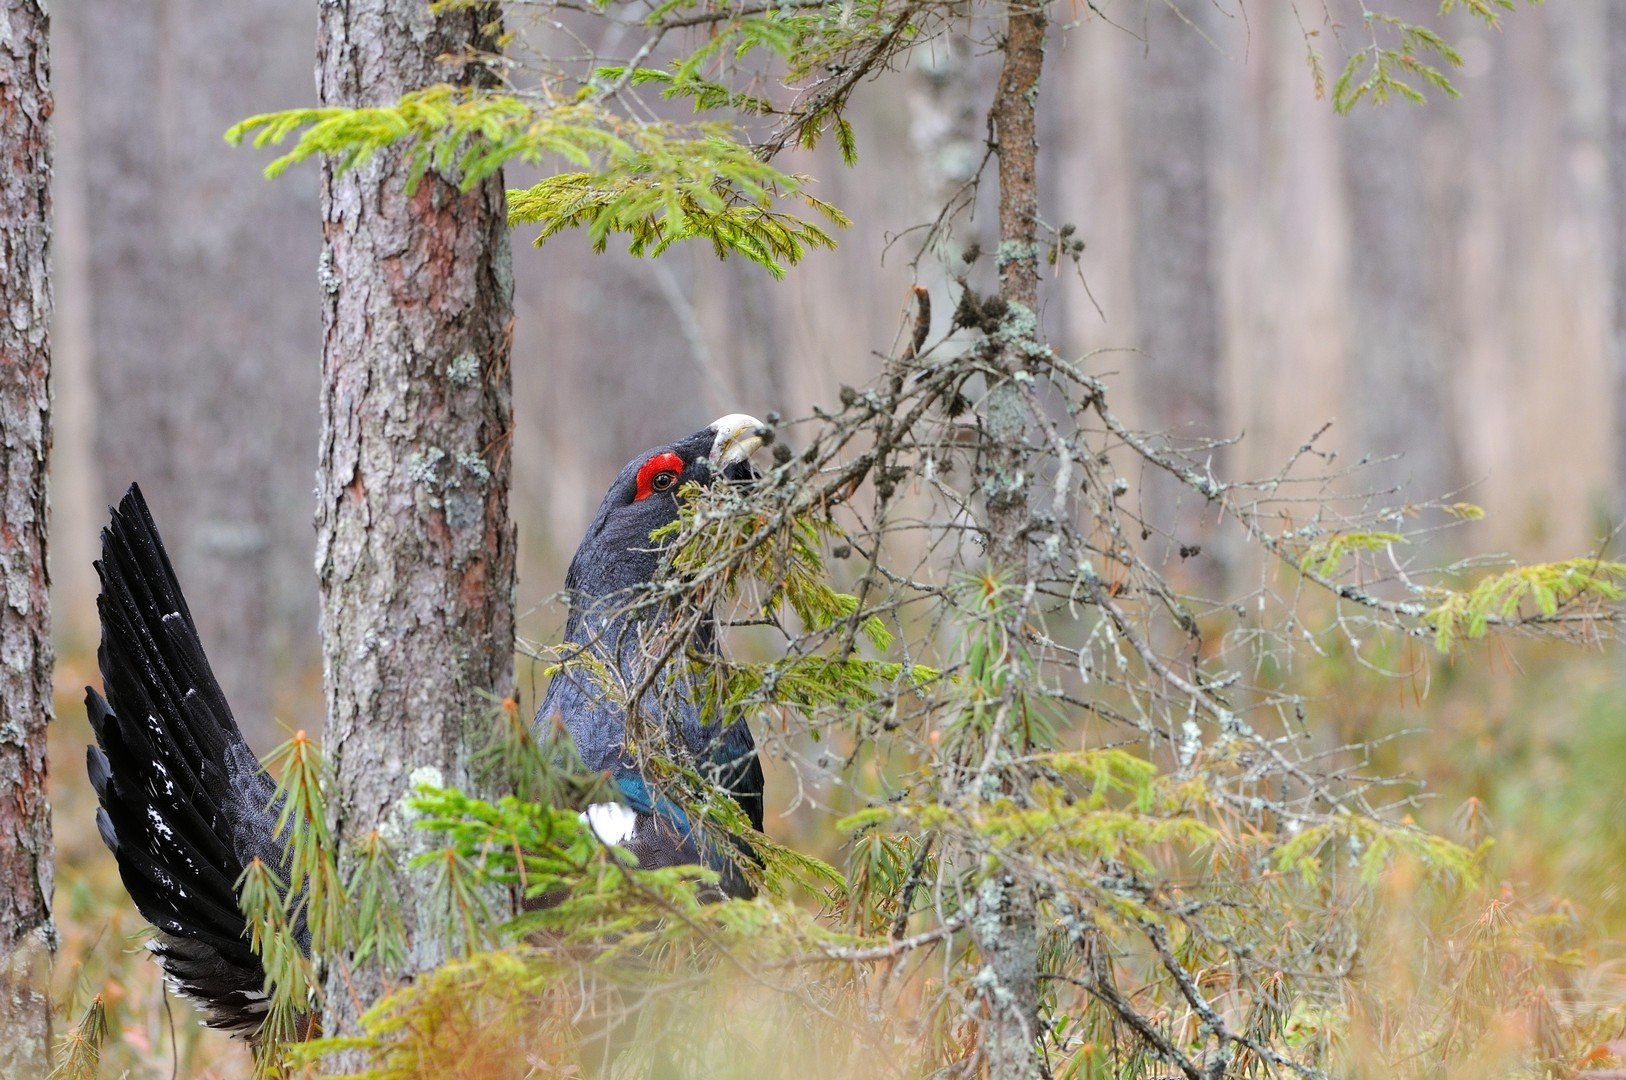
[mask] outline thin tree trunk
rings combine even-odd
[[[1013,10],[1008,19],[1004,61],[991,113],[998,157],[1000,242],[998,255],[999,295],[1009,307],[1006,317],[1031,338],[1038,334],[1037,145],[1035,112],[1047,20],[1043,3],[1031,11]],[[995,566],[1019,568],[1027,577],[1028,553],[1028,491],[1023,474],[1028,408],[1014,378],[1006,378],[991,388],[987,398],[985,421],[991,441],[982,482],[986,505],[990,560]],[[1019,348],[1006,347],[993,359],[1012,376],[1025,368],[1027,358]]]
[[[353,172],[324,179],[325,348],[317,522],[328,750],[336,775],[335,824],[342,844],[352,845],[375,829],[402,843],[414,843],[413,829],[399,832],[401,802],[416,780],[470,787],[470,756],[498,698],[513,692],[514,534],[508,511],[512,407],[509,363],[512,280],[501,176],[491,177],[466,193],[433,172],[408,196],[402,156],[387,152]],[[323,6],[318,70],[323,105],[381,105],[426,84],[479,80],[482,69],[461,59],[471,50],[493,49],[498,17],[493,8],[457,9],[435,16],[428,5],[378,0]],[[349,1031],[358,1012],[388,987],[388,977],[425,969],[441,958],[441,934],[408,896],[403,914],[412,951],[405,972],[351,971],[341,962],[330,971],[324,1030]]]
[[[1016,575],[1019,582],[1032,581],[1033,569],[1029,538],[1029,454],[1026,449],[1029,409],[1016,378],[1028,365],[1025,344],[1038,340],[1039,289],[1036,108],[1047,24],[1046,6],[1041,2],[1029,10],[1013,9],[1008,17],[1003,64],[991,112],[999,169],[999,297],[1006,302],[1004,345],[990,359],[1005,375],[988,390],[983,420],[989,438],[980,479],[985,497],[990,563]],[[972,933],[985,962],[983,1053],[990,1080],[1016,1080],[1045,1074],[1038,1053],[1037,900],[1033,884],[1000,871],[980,886]]]
[[[0,5],[0,583],[0,1033],[0,1077],[44,1076],[50,1069],[50,1004],[48,978],[57,936],[52,922],[53,852],[46,792],[46,727],[52,716],[52,654],[47,557],[47,464],[51,440],[50,411],[50,153],[47,124],[51,111],[46,13],[40,0],[5,0]]]
[[[1220,93],[1220,54],[1211,33],[1218,14],[1209,2],[1183,6],[1155,2],[1145,5],[1145,53],[1128,67],[1125,91],[1134,201],[1133,292],[1139,356],[1132,362],[1147,428],[1170,436],[1178,448],[1222,436],[1224,420],[1219,290],[1217,282],[1218,201],[1214,195],[1214,105]],[[1182,565],[1182,574],[1213,595],[1222,590],[1225,576],[1206,502],[1172,477],[1153,473],[1146,477],[1145,514],[1150,525],[1169,534],[1171,550],[1203,550]]]

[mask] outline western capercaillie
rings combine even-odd
[[[235,883],[253,858],[280,870],[286,857],[276,826],[275,787],[244,740],[208,663],[177,579],[140,491],[132,485],[102,533],[99,660],[104,691],[87,688],[86,707],[98,745],[87,748],[87,768],[100,802],[98,828],[140,913],[159,931],[150,945],[173,989],[202,1009],[206,1023],[252,1039],[267,1013],[263,967],[251,947]],[[565,630],[567,663],[546,691],[535,723],[566,728],[587,767],[608,772],[626,802],[589,806],[583,816],[603,842],[626,846],[646,868],[703,863],[718,872],[724,893],[742,898],[752,893],[734,858],[750,848],[699,826],[646,776],[628,745],[629,712],[660,725],[667,750],[733,796],[754,828],[762,827],[763,778],[752,735],[742,719],[726,725],[707,718],[687,675],[647,677],[645,657],[673,606],[650,600],[662,556],[650,533],[678,519],[680,490],[688,483],[748,479],[753,471],[748,458],[762,442],[757,419],[734,413],[683,439],[639,454],[619,472],[572,561],[565,581],[570,607]],[[619,699],[568,659],[593,657],[599,670],[646,690],[633,705]],[[715,649],[715,632],[707,612],[688,647],[702,653]]]
[[[692,825],[683,809],[652,790],[628,744],[628,719],[637,713],[654,718],[658,733],[719,787],[733,796],[756,830],[762,830],[763,776],[752,735],[743,719],[726,726],[704,717],[698,694],[681,674],[666,678],[649,669],[662,626],[660,601],[649,594],[662,554],[649,539],[651,532],[677,519],[677,492],[690,481],[708,482],[718,476],[737,481],[751,476],[750,455],[761,443],[756,419],[736,413],[671,446],[654,449],[628,462],[611,485],[566,574],[570,611],[565,630],[566,648],[590,657],[588,665],[567,666],[549,685],[534,721],[539,727],[557,721],[568,730],[586,767],[610,772],[626,803],[591,806],[586,813],[600,839],[629,848],[644,868],[704,863],[719,872],[724,893],[748,897],[752,891],[730,854]],[[611,679],[626,688],[649,687],[631,704],[607,693],[597,672],[607,670]],[[713,625],[704,617],[689,648],[706,653],[715,649]]]

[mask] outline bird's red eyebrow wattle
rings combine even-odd
[[[683,459],[675,453],[668,451],[654,455],[640,467],[636,480],[636,492],[633,501],[641,501],[654,493],[653,482],[655,476],[666,471],[681,473],[684,468]]]

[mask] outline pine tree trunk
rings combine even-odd
[[[1028,366],[1023,340],[1037,341],[1039,301],[1036,107],[1047,23],[1046,7],[1042,3],[1029,10],[1013,9],[1008,18],[1003,64],[991,113],[999,165],[999,296],[1006,304],[1005,325],[1016,337],[988,359],[1006,376],[992,385],[986,398],[983,422],[989,438],[980,479],[984,491],[990,563],[1022,582],[1032,581],[1033,567],[1029,538],[1031,469],[1027,446],[1029,406],[1015,377]],[[989,1080],[1016,1080],[1045,1075],[1038,1053],[1038,953],[1037,900],[1033,883],[1000,872],[980,886],[971,932],[984,961],[982,1048]]]
[[[1216,237],[1219,228],[1212,148],[1216,139],[1214,108],[1219,93],[1221,54],[1214,40],[1216,13],[1211,3],[1176,6],[1153,2],[1145,7],[1145,51],[1129,67],[1125,86],[1134,204],[1133,276],[1136,341],[1142,351],[1132,363],[1146,428],[1169,434],[1177,447],[1225,435]],[[1173,477],[1154,472],[1145,478],[1147,521],[1170,534],[1171,551],[1203,549],[1182,566],[1182,575],[1213,595],[1223,590],[1224,572],[1207,502]]]
[[[0,508],[0,1033],[0,1077],[43,1077],[49,1070],[50,1005],[48,979],[56,938],[50,907],[53,882],[53,852],[46,792],[46,727],[52,715],[52,656],[47,555],[47,463],[51,439],[50,412],[50,148],[46,124],[51,112],[46,13],[40,0],[0,1],[0,312]]]
[[[378,830],[398,846],[422,840],[400,824],[400,803],[415,780],[470,787],[470,751],[492,716],[492,699],[511,693],[514,634],[514,535],[508,512],[512,404],[509,363],[512,280],[501,176],[489,178],[465,194],[433,172],[408,196],[406,168],[399,154],[385,153],[349,174],[325,176],[322,281],[325,296],[324,376],[317,521],[328,751],[336,771],[335,825],[343,845]],[[494,9],[455,9],[437,16],[424,4],[356,0],[322,7],[319,71],[321,101],[328,105],[380,105],[427,84],[476,80],[479,69],[455,59],[474,49],[491,49],[498,26]],[[404,915],[412,951],[406,972],[330,971],[324,1030],[338,1034],[398,976],[425,969],[439,960],[442,938],[408,895]]]

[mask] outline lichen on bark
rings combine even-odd
[[[1010,9],[1003,47],[1004,56],[991,113],[999,175],[999,294],[1005,312],[989,339],[988,360],[999,373],[985,398],[982,415],[988,436],[982,470],[989,563],[1024,584],[1032,581],[1033,570],[1027,485],[1018,481],[1027,473],[1029,408],[1021,383],[1039,345],[1039,295],[1036,107],[1047,25],[1045,4]],[[998,870],[979,887],[971,934],[985,961],[978,984],[985,1014],[982,1049],[990,1080],[1015,1080],[1046,1075],[1038,1049],[1038,951],[1037,896],[1032,883]]]

